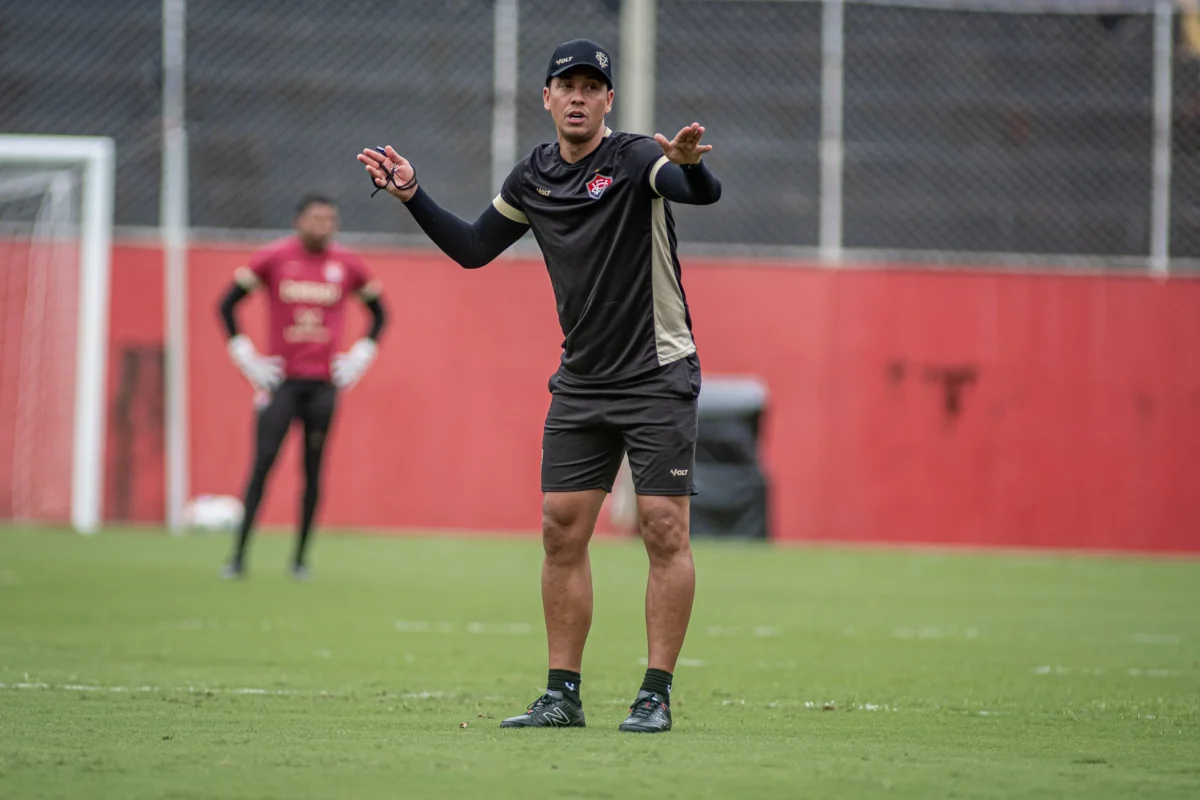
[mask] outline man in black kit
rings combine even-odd
[[[701,372],[683,288],[670,202],[710,205],[720,198],[720,183],[700,159],[712,146],[699,144],[705,128],[694,122],[671,139],[613,132],[604,123],[613,101],[611,55],[597,43],[580,38],[560,45],[551,56],[542,97],[557,129],[557,142],[540,145],[513,169],[490,206],[471,224],[442,209],[416,182],[414,167],[391,147],[365,150],[358,156],[375,184],[399,198],[432,241],[465,269],[482,268],[531,229],[540,245],[554,290],[564,340],[560,367],[550,380],[551,402],[544,428],[541,479],[544,496],[542,593],[549,652],[548,690],[525,713],[502,721],[501,727],[583,727],[586,723],[579,694],[582,657],[592,618],[592,587],[588,545],[604,499],[627,452],[636,489],[640,531],[650,560],[646,604],[648,670],[620,731],[660,733],[671,729],[670,697],[672,674],[684,640],[694,597],[695,573],[688,535]]]

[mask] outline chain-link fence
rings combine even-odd
[[[846,247],[1132,255],[1148,253],[1151,197],[1153,18],[1145,15],[1109,27],[1090,15],[1039,15],[883,7],[855,3],[846,11],[845,201]]]
[[[1171,237],[1172,255],[1178,258],[1200,258],[1200,2],[1192,1],[1189,7],[1197,10],[1184,20],[1177,43],[1173,74],[1174,95],[1173,100],[1172,129]]]
[[[488,132],[491,119],[491,3],[486,0],[441,0],[437,2],[328,2],[324,0],[206,0],[188,3],[187,112],[191,170],[191,213],[194,224],[232,229],[286,226],[298,195],[315,189],[339,200],[348,229],[392,231],[399,221],[417,230],[383,195],[370,202],[370,183],[354,155],[365,147],[390,143],[417,163],[441,202],[459,213],[476,212],[490,191]]]
[[[116,141],[117,178],[116,217],[124,225],[154,225],[158,223],[160,139],[161,0],[108,0],[102,4],[77,0],[6,0],[0,4],[0,133],[32,133],[112,136]]]
[[[574,0],[568,6],[559,0],[255,0],[190,0],[187,5],[186,102],[191,226],[208,229],[283,230],[300,193],[321,190],[339,200],[348,232],[417,233],[416,225],[382,197],[375,198],[353,154],[365,146],[390,142],[416,162],[423,184],[449,209],[472,219],[494,195],[498,161],[522,156],[554,133],[541,102],[545,63],[555,43],[583,35],[600,41],[614,54],[617,88],[612,127],[635,118],[621,101],[630,80],[651,82],[654,129],[669,135],[694,119],[706,125],[725,196],[717,209],[677,209],[681,241],[696,245],[903,253],[908,260],[950,253],[1056,254],[1145,261],[1169,233],[1170,254],[1180,260],[1200,258],[1200,3],[1176,0],[1165,63],[1151,0],[655,0],[654,70],[642,76],[623,73],[630,45],[622,18],[638,0]],[[10,0],[0,5],[0,132],[106,134],[118,140],[117,222],[125,227],[158,225],[161,172],[162,0]],[[497,90],[496,64],[515,60],[510,148],[501,147],[506,96]],[[506,2],[515,14],[516,41],[506,46],[496,23]],[[1154,139],[1165,118],[1170,140]]]
[[[718,210],[677,209],[678,230],[683,241],[813,246],[818,242],[819,206],[819,155],[821,132],[821,4],[804,2],[743,2],[739,0],[661,0],[659,7],[655,124],[669,138],[685,124],[701,121],[714,148],[711,163],[723,182],[723,198]]]

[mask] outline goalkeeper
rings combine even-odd
[[[338,226],[337,205],[327,197],[309,194],[298,203],[295,219],[295,234],[262,248],[253,255],[248,265],[239,268],[219,305],[232,361],[256,390],[257,419],[254,457],[244,495],[244,515],[231,559],[223,569],[223,577],[238,578],[245,573],[246,551],[268,475],[293,420],[302,421],[305,483],[291,572],[295,578],[307,579],[306,553],[320,494],[321,463],[339,392],[357,384],[374,360],[385,318],[380,285],[359,257],[332,241]],[[239,332],[234,308],[247,294],[260,286],[267,292],[270,355],[260,354],[247,336]],[[350,294],[359,296],[374,317],[369,331],[344,353],[335,354]]]

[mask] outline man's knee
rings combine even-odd
[[[670,498],[642,497],[639,506],[639,522],[641,534],[648,554],[652,561],[669,561],[690,550],[687,506]]]
[[[581,559],[586,553],[588,543],[592,533],[592,522],[586,502],[579,498],[547,496],[543,503],[542,529],[543,547],[548,560],[568,563]]]

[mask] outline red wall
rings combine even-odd
[[[847,268],[837,271],[786,265],[687,262],[684,276],[705,374],[760,374],[773,392],[763,449],[773,488],[773,527],[779,538],[1184,550],[1200,547],[1200,444],[1200,281]],[[541,262],[510,259],[467,273],[438,254],[365,253],[385,283],[391,319],[379,360],[365,381],[344,397],[331,444],[323,518],[328,525],[535,531],[539,521],[538,469],[541,423],[548,401],[545,381],[555,367],[560,340],[552,294]],[[215,302],[248,249],[194,249],[190,259],[192,466],[193,492],[239,493],[251,448],[251,393],[226,359]],[[158,343],[161,329],[160,255],[154,249],[120,246],[114,264],[112,338],[116,351],[127,343]],[[161,443],[144,434],[127,497],[135,519],[162,517]],[[296,512],[299,468],[294,440],[281,455],[265,509],[265,522],[289,522]],[[262,305],[251,299],[242,321],[259,342]],[[356,316],[348,336],[367,324]]]

